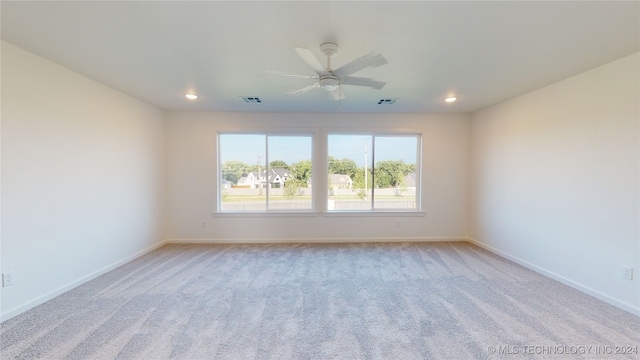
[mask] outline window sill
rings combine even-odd
[[[424,217],[427,215],[427,211],[390,211],[331,211],[323,212],[321,216],[332,217]]]
[[[322,215],[318,212],[314,211],[293,211],[289,212],[283,211],[245,211],[243,212],[212,212],[212,217],[277,217],[316,217]]]
[[[230,218],[253,217],[316,217],[320,216],[325,217],[425,217],[428,213],[425,211],[329,211],[325,212],[307,211],[286,212],[280,211],[264,212],[256,211],[255,212],[247,211],[243,212],[211,212],[212,217],[226,217]]]

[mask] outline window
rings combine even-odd
[[[281,135],[259,134],[221,133],[218,137],[219,172],[221,180],[218,189],[220,212],[284,211],[312,210],[311,176],[312,172],[312,135],[308,134]]]
[[[331,133],[319,139],[312,133],[304,131],[295,133],[245,132],[227,132],[218,134],[218,168],[219,180],[217,213],[277,213],[281,212],[315,214],[325,210],[329,213],[349,212],[362,214],[378,212],[411,213],[420,214],[421,135],[414,133]],[[314,152],[314,146],[327,149],[324,159]],[[317,167],[314,160],[326,165],[326,172]]]
[[[419,211],[419,181],[420,135],[412,134],[393,135],[373,134],[328,134],[328,184],[327,211]]]

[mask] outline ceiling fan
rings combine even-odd
[[[370,87],[374,89],[382,89],[386,83],[368,78],[349,76],[352,74],[362,70],[368,67],[377,67],[386,64],[387,60],[379,53],[370,53],[340,67],[335,70],[331,68],[331,57],[337,54],[338,50],[338,44],[327,42],[320,45],[321,53],[327,57],[327,64],[325,68],[308,48],[300,47],[295,47],[297,54],[315,71],[317,75],[300,75],[277,72],[268,72],[276,75],[312,79],[318,80],[314,84],[295,90],[289,92],[286,94],[298,95],[316,88],[322,89],[330,93],[335,100],[340,100],[345,98],[341,86],[346,85]]]

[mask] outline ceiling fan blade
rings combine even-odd
[[[313,84],[308,86],[295,90],[287,92],[287,94],[292,95],[299,95],[306,92],[311,90],[315,88],[319,88],[319,83],[315,83]]]
[[[285,73],[274,71],[267,71],[268,74],[279,76],[292,77],[310,79],[319,79],[319,76],[317,75],[302,75]]]
[[[382,54],[378,53],[372,57],[372,64],[371,66],[375,68],[376,67],[384,65],[388,63],[388,61],[384,58]]]
[[[295,49],[298,54],[309,66],[313,68],[314,71],[319,74],[324,74],[328,72],[325,68],[316,57],[309,49],[301,47],[295,47]]]
[[[333,98],[333,99],[337,101],[340,100],[345,99],[346,97],[344,94],[342,87],[339,87],[339,88],[329,92]]]
[[[378,90],[383,88],[386,84],[385,82],[377,81],[374,80],[369,78],[355,77],[348,77],[340,83],[347,85],[360,86],[364,86],[373,88]]]
[[[333,71],[333,74],[341,78],[343,78],[351,74],[355,73],[364,69],[368,67],[377,67],[386,64],[387,60],[380,54],[370,53],[342,66],[339,68]]]

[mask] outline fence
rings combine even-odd
[[[355,200],[328,200],[328,210],[371,210],[371,201]],[[266,205],[266,201],[244,201],[242,202],[230,202],[222,203],[222,211],[263,211],[267,210]],[[312,205],[310,200],[287,200],[283,201],[277,200],[269,201],[269,210],[310,210]],[[387,209],[391,210],[406,209],[415,209],[416,205],[415,200],[394,200],[383,199],[374,201],[374,209]]]
[[[266,195],[268,189],[246,188],[230,188],[223,191],[230,196],[249,196]],[[404,191],[394,188],[386,188],[384,189],[375,189],[375,194],[383,196],[399,196],[414,197],[416,193],[415,188],[410,188]],[[352,196],[358,191],[354,189],[330,189],[330,195],[341,196]],[[298,196],[311,196],[312,188],[300,188],[296,191]],[[283,196],[283,188],[269,188],[269,194],[275,196]],[[371,197],[371,189],[368,189],[367,194]]]

